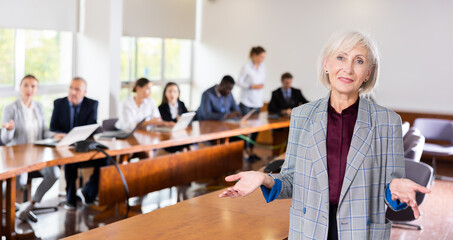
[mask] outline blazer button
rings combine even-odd
[[[303,210],[303,214],[307,213],[306,212],[306,208],[304,206]]]
[[[367,226],[370,226],[371,222],[368,218],[367,223],[366,221]]]

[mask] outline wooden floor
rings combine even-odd
[[[392,228],[391,239],[394,240],[430,239],[443,240],[453,239],[453,182],[448,181],[436,180],[434,184],[431,188],[432,192],[427,197],[420,207],[421,214],[423,215],[417,220],[410,223],[422,226],[424,230],[408,230],[396,228]]]
[[[453,182],[437,180],[431,188],[432,193],[426,197],[425,201],[420,207],[423,216],[418,220],[413,223],[422,225],[423,231],[392,228],[391,240],[434,239],[453,239]],[[61,205],[57,212],[37,214],[39,221],[36,223],[21,223],[17,219],[16,226],[17,233],[28,232],[32,228],[39,239],[59,239],[110,223],[121,219],[120,214],[99,219],[94,218],[98,215],[105,209],[99,209],[82,206],[79,202],[79,206],[76,211],[67,211]],[[141,199],[135,199],[132,203],[141,201],[142,205],[133,209],[134,212],[147,212],[176,203],[176,188],[172,188],[157,192],[152,193]],[[262,167],[270,157],[271,154],[269,150],[256,149],[256,153],[263,158],[261,161],[253,164],[250,168],[256,170]],[[438,164],[438,172],[448,176],[453,177],[453,163],[448,163],[442,162]],[[55,187],[54,196],[43,201],[42,205],[54,205],[65,199],[56,197],[59,190]],[[199,186],[192,186],[189,191],[189,196],[196,196],[208,191],[202,184]]]

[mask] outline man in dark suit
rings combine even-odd
[[[56,132],[67,133],[74,127],[97,123],[97,115],[98,101],[85,97],[87,89],[87,82],[82,78],[76,76],[71,82],[67,98],[66,97],[54,100],[54,108],[52,114],[50,125],[50,130]],[[83,203],[90,203],[94,201],[98,192],[99,172],[99,167],[107,164],[106,159],[101,159],[97,160],[65,165],[65,177],[67,185],[67,202],[65,206],[68,209],[75,209],[76,205],[77,195],[81,198]],[[93,167],[94,165],[95,169],[87,184],[85,184],[84,188],[76,191],[77,169],[80,167]]]
[[[292,108],[293,108],[308,102],[304,97],[301,92],[301,90],[292,87],[293,76],[287,72],[281,76],[282,87],[272,92],[271,100],[268,106],[268,110],[270,113],[274,113],[283,115],[290,116]]]
[[[300,90],[292,87],[293,76],[287,72],[281,76],[282,87],[272,92],[271,100],[268,106],[268,112],[285,116],[290,116],[292,109],[298,106],[308,102],[302,94]],[[281,129],[274,129],[272,132],[274,145],[281,145],[288,140],[288,128],[283,128]],[[273,150],[273,155],[278,156],[285,151],[285,147],[281,147]]]

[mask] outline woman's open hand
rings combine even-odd
[[[274,181],[271,177],[261,172],[253,171],[249,171],[245,172],[241,172],[237,174],[228,176],[224,179],[229,182],[235,181],[239,180],[234,186],[229,188],[225,191],[218,196],[220,197],[229,197],[246,196],[256,190],[260,185],[264,185],[269,188],[272,188]]]
[[[14,120],[11,119],[8,123],[3,123],[2,126],[3,127],[7,130],[9,131],[13,129],[14,129]]]
[[[398,200],[403,203],[405,203],[412,208],[415,218],[418,219],[420,214],[416,200],[416,192],[420,192],[426,194],[432,192],[428,188],[421,186],[414,182],[408,179],[393,179],[390,185],[390,189],[392,196],[392,200]]]

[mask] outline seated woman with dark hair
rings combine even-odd
[[[168,82],[163,91],[162,101],[160,106],[158,107],[161,115],[162,120],[166,121],[170,121],[177,122],[177,121],[181,114],[188,112],[188,111],[184,103],[179,98],[180,94],[180,90],[177,84],[173,82]]]
[[[163,91],[162,101],[160,106],[158,108],[161,115],[162,120],[167,121],[171,121],[176,123],[180,116],[184,113],[188,112],[188,111],[184,103],[179,98],[180,94],[180,90],[177,84],[173,82],[168,82]],[[186,149],[190,147],[190,145],[182,145],[173,147],[165,148],[166,151],[171,152],[175,152],[180,151]]]

